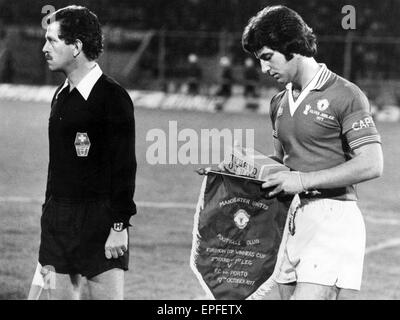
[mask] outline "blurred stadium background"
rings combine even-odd
[[[104,27],[105,41],[105,51],[100,60],[103,69],[126,87],[138,90],[161,90],[167,93],[188,93],[189,82],[198,81],[198,93],[208,96],[218,94],[223,83],[232,86],[232,96],[244,94],[246,85],[256,85],[256,95],[267,96],[275,85],[272,78],[260,77],[259,67],[250,71],[245,66],[245,60],[250,57],[241,48],[241,32],[249,18],[267,4],[283,3],[297,10],[313,28],[319,39],[318,61],[325,62],[333,71],[359,84],[367,93],[377,111],[398,106],[400,69],[398,58],[400,53],[399,22],[394,13],[400,11],[400,2],[395,0],[374,1],[318,0],[300,1],[295,0],[277,1],[254,0],[245,2],[237,0],[168,0],[139,0],[135,1],[121,0],[114,2],[107,0],[87,0],[73,2],[90,7],[98,16]],[[45,15],[41,9],[46,5],[51,5],[57,9],[71,3],[71,1],[27,0],[9,1],[1,0],[0,8],[0,81],[29,84],[58,84],[63,76],[53,74],[48,70],[42,51],[44,30],[41,26]],[[344,5],[353,5],[356,10],[356,30],[345,30],[341,27],[344,14],[340,11]],[[231,76],[220,64],[221,56],[230,62]],[[190,55],[197,57],[196,66],[188,61]],[[394,110],[391,118],[396,119],[400,116]],[[235,104],[238,110],[243,102],[238,100]],[[258,108],[248,102],[249,107]]]
[[[131,243],[131,271],[127,275],[127,299],[202,299],[204,294],[189,266],[193,213],[202,178],[193,172],[199,165],[150,165],[146,160],[146,151],[150,144],[146,139],[147,132],[155,127],[168,132],[169,121],[177,121],[179,129],[191,128],[199,133],[201,129],[255,129],[255,147],[266,154],[272,151],[268,114],[269,98],[281,88],[266,76],[261,75],[256,61],[241,50],[241,33],[249,18],[266,5],[284,4],[298,11],[317,34],[319,41],[318,61],[326,63],[333,71],[357,83],[366,93],[371,103],[378,128],[382,135],[385,158],[385,172],[381,179],[361,185],[359,189],[360,205],[365,215],[367,227],[367,252],[363,289],[358,299],[399,299],[399,254],[400,239],[397,235],[400,203],[400,176],[398,168],[400,149],[396,140],[400,135],[399,119],[400,75],[400,22],[396,14],[400,9],[400,2],[395,0],[372,1],[310,0],[261,1],[217,0],[142,0],[130,1],[89,0],[83,1],[0,0],[0,240],[0,299],[25,299],[36,264],[40,230],[40,205],[43,199],[48,158],[47,125],[49,102],[56,87],[63,79],[62,75],[49,73],[42,51],[45,30],[40,26],[46,13],[41,10],[47,4],[57,9],[70,4],[86,5],[97,14],[103,26],[105,37],[105,50],[99,61],[101,68],[128,89],[136,108],[138,169],[136,199],[140,212],[133,220]],[[356,30],[342,29],[343,5],[353,5],[356,10]],[[269,298],[278,298],[274,291]]]

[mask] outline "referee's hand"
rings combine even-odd
[[[105,255],[107,259],[115,258],[113,259],[115,259],[122,255],[127,251],[128,245],[128,233],[127,228],[119,232],[116,231],[111,228],[110,232],[105,245]]]

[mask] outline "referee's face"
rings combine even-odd
[[[268,74],[274,78],[278,82],[284,84],[291,82],[294,76],[295,68],[294,63],[294,59],[288,61],[283,54],[278,51],[273,50],[266,46],[265,46],[255,53],[256,58],[260,60],[261,68],[262,72]]]
[[[73,44],[67,45],[64,40],[59,38],[60,30],[60,26],[58,21],[54,21],[47,27],[47,31],[45,36],[46,40],[45,44],[42,50],[44,53],[50,69],[52,71],[61,71],[67,73],[72,68],[74,60],[73,52],[74,48]]]

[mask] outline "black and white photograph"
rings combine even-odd
[[[0,0],[0,300],[124,300],[159,301],[150,307],[153,318],[246,317],[246,300],[400,300],[400,174],[399,165],[400,109],[400,0],[347,0],[246,0]]]

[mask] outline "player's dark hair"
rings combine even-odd
[[[59,38],[64,40],[66,44],[72,44],[79,39],[83,45],[82,49],[86,57],[90,60],[94,60],[99,57],[99,56],[103,50],[103,36],[99,20],[95,14],[85,7],[81,6],[71,5],[58,10],[54,13],[55,21],[59,21],[60,25],[60,33]]]
[[[245,28],[242,37],[242,46],[246,52],[254,53],[266,46],[273,50],[279,51],[285,56],[287,60],[291,60],[294,53],[309,57],[315,56],[317,52],[317,41],[312,29],[307,25],[299,14],[293,10],[287,7],[279,5],[267,7],[260,11],[249,20],[248,24]]]

